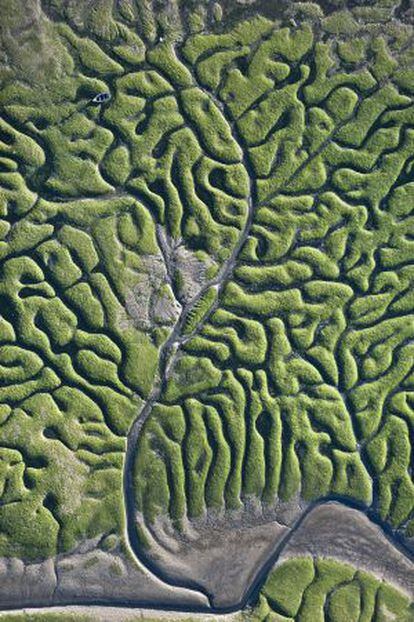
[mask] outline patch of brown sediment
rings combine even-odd
[[[202,260],[196,252],[186,247],[181,238],[177,240],[167,235],[161,226],[157,226],[157,231],[158,241],[161,248],[171,283],[179,278],[179,284],[177,282],[178,296],[183,303],[187,303],[202,290],[209,280],[207,274],[208,269],[214,266],[214,262],[206,253]]]
[[[307,555],[333,558],[361,569],[367,571],[405,591],[410,597],[414,597],[414,563],[389,541],[379,526],[374,523],[362,512],[335,502],[330,502],[314,508],[304,519],[290,538],[277,563],[279,565],[289,558]]]
[[[65,621],[69,621],[78,622],[79,619],[90,622],[158,622],[162,621],[169,622],[243,622],[239,612],[232,614],[215,614],[184,612],[177,612],[165,611],[154,609],[149,609],[122,607],[100,606],[89,605],[89,606],[75,606],[57,606],[45,608],[25,608],[23,613],[22,609],[17,609],[6,612],[0,612],[0,621],[4,615],[6,616],[24,613],[29,616],[32,615],[53,614],[56,616],[62,616]]]
[[[99,548],[96,540],[92,540],[82,545],[75,553],[58,559],[56,568],[57,572],[57,585],[54,597],[56,601],[76,603],[81,602],[106,601],[111,604],[128,602],[143,603],[150,602],[167,606],[192,606],[201,607],[206,606],[207,602],[204,596],[198,593],[167,585],[151,574],[147,569],[138,567],[123,554],[117,545],[112,551],[105,551]]]
[[[112,550],[107,551],[100,548],[100,539],[96,538],[84,542],[73,552],[37,563],[26,563],[17,559],[0,558],[0,608],[35,606],[51,606],[61,603],[84,604],[100,602],[112,605],[129,603],[139,605],[151,603],[155,606],[204,608],[209,605],[205,596],[198,592],[172,587],[162,582],[145,568],[128,559],[118,541]]]
[[[184,301],[188,301],[198,294],[208,281],[206,274],[209,267],[213,265],[213,261],[203,261],[193,252],[188,249],[183,245],[179,245],[176,250],[173,257],[173,261],[177,270],[181,275],[182,282],[181,293]]]
[[[0,607],[21,606],[28,604],[34,605],[37,602],[51,603],[52,596],[56,586],[56,576],[54,564],[54,560],[50,559],[39,563],[26,563],[19,559],[15,558],[0,558]]]
[[[276,551],[280,543],[303,510],[295,500],[291,503],[281,504],[265,513],[259,504],[252,503],[241,511],[227,512],[222,515],[209,514],[203,519],[186,521],[181,530],[176,529],[168,518],[159,518],[150,527],[144,523],[141,515],[137,516],[137,523],[144,534],[148,544],[144,554],[168,582],[184,585],[189,584],[198,586],[209,596],[212,606],[218,608],[230,608],[239,606],[261,569]]]
[[[128,290],[125,295],[125,316],[119,319],[120,328],[127,328],[131,325],[144,330],[150,330],[156,326],[172,326],[180,315],[181,305],[176,301],[170,285],[164,261],[162,255],[149,255],[140,257],[140,270],[135,285]]]

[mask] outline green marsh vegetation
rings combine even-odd
[[[322,622],[326,620],[334,622],[379,622],[391,619],[401,622],[408,622],[413,619],[413,607],[408,598],[390,585],[379,580],[369,573],[357,570],[351,566],[333,560],[321,558],[302,557],[290,559],[281,563],[270,575],[262,590],[256,607],[246,615],[246,619],[263,622]]]
[[[133,503],[147,524],[167,514],[179,529],[184,519],[202,518],[209,511],[239,510],[253,497],[265,507],[300,496],[308,502],[336,496],[371,508],[380,521],[408,539],[414,534],[414,486],[412,478],[413,398],[413,342],[414,60],[411,25],[403,7],[385,0],[329,11],[311,3],[292,3],[278,16],[231,12],[227,3],[189,8],[170,1],[167,11],[154,11],[150,1],[101,2],[99,12],[61,2],[46,2],[29,35],[15,15],[34,16],[18,2],[0,4],[5,17],[1,29],[0,86],[0,555],[39,560],[72,549],[81,539],[125,531],[123,476],[126,439],[148,400],[155,399],[140,432],[133,463]],[[352,579],[328,601],[335,612],[366,583]],[[320,572],[320,594],[349,570],[316,567],[312,562],[308,573]],[[306,607],[319,609],[319,599],[308,586]],[[112,96],[103,106],[90,102],[101,91]],[[297,593],[286,606],[287,617],[296,615]],[[305,560],[299,576],[307,580]]]

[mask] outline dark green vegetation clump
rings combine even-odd
[[[414,619],[414,609],[408,598],[387,583],[382,582],[369,573],[357,570],[351,566],[328,559],[320,558],[315,560],[310,557],[288,559],[276,568],[270,575],[261,592],[258,603],[246,619],[257,622],[384,622],[389,619],[398,622],[408,622]]]
[[[238,22],[225,3],[198,3],[194,8],[170,1],[164,11],[147,1],[100,2],[99,8],[71,2],[42,2],[43,12],[28,3],[2,1],[0,81],[0,555],[39,559],[72,549],[82,539],[123,532],[125,525],[123,469],[127,437],[140,414],[142,423],[133,452],[133,506],[147,524],[167,514],[179,528],[183,520],[204,517],[209,510],[239,510],[254,497],[265,507],[300,496],[307,501],[336,496],[371,508],[377,519],[410,538],[414,533],[414,487],[412,476],[414,323],[413,319],[414,195],[414,53],[408,7],[385,1],[336,9],[294,2],[274,18],[248,12]],[[366,583],[353,577],[328,602],[335,611]],[[328,591],[333,570],[318,565],[309,568]],[[111,94],[103,106],[91,101],[99,93]],[[294,593],[285,614],[296,615]],[[308,586],[309,606],[320,607]]]

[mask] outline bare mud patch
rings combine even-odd
[[[330,557],[371,573],[405,591],[410,597],[414,597],[414,563],[388,539],[380,527],[371,521],[363,512],[335,502],[331,502],[316,507],[306,516],[289,540],[278,561],[278,565],[287,559],[305,555]]]
[[[146,554],[160,572],[160,576],[179,585],[192,584],[200,587],[210,598],[212,606],[221,609],[236,607],[242,601],[247,591],[266,562],[276,551],[281,541],[290,530],[291,526],[304,509],[295,501],[265,510],[258,504],[253,501],[242,510],[220,514],[209,513],[202,519],[185,521],[179,531],[167,517],[158,518],[152,526],[144,525],[141,515],[137,517],[137,522],[144,533],[149,545]]]

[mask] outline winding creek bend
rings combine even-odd
[[[121,584],[111,583],[112,592],[93,597],[84,591],[87,580],[102,578],[97,564],[97,574],[87,577],[75,561],[75,570],[69,570],[77,555],[68,554],[54,561],[56,570],[57,585],[45,585],[45,572],[40,572],[44,588],[27,601],[23,598],[10,598],[10,587],[7,583],[0,585],[0,593],[3,603],[2,610],[16,610],[26,606],[38,610],[53,611],[59,607],[70,611],[83,607],[99,607],[103,611],[136,612],[140,609],[181,613],[189,612],[202,615],[213,614],[223,616],[238,612],[247,605],[255,605],[261,589],[273,567],[293,557],[304,556],[318,556],[331,558],[368,572],[394,585],[412,598],[414,594],[414,557],[403,545],[369,518],[363,510],[346,500],[324,499],[307,507],[279,542],[275,542],[272,551],[254,573],[237,600],[225,607],[219,607],[211,604],[212,594],[209,605],[205,598],[188,599],[189,590],[194,589],[193,595],[201,594],[199,589],[187,586],[187,599],[179,583],[167,579],[155,568],[145,564],[151,573],[159,577],[158,586],[153,582],[155,589],[150,597],[143,588],[144,577],[141,570],[134,574],[127,592],[123,594],[118,591]],[[168,599],[162,587],[166,582],[172,585]],[[69,583],[64,573],[69,573],[71,577]],[[52,559],[43,563],[50,564]],[[87,558],[83,558],[83,565]]]
[[[333,509],[333,515],[339,519],[341,508],[344,516],[351,516],[349,512],[356,513],[355,525],[362,520],[364,530],[368,531],[372,528],[377,534],[381,542],[379,547],[383,555],[387,546],[394,550],[404,569],[400,576],[407,572],[409,589],[414,596],[414,557],[412,549],[408,547],[402,535],[379,518],[376,510],[338,495],[331,495],[309,504],[301,510],[280,538],[275,540],[265,559],[253,571],[240,596],[232,604],[216,605],[214,593],[192,578],[190,571],[186,578],[172,576],[163,570],[144,550],[137,534],[137,511],[135,503],[134,480],[134,468],[139,440],[142,430],[154,407],[160,399],[168,381],[169,373],[180,352],[180,347],[189,339],[198,333],[219,304],[220,295],[232,276],[239,254],[249,236],[254,219],[255,206],[258,205],[255,179],[247,153],[247,149],[243,149],[242,163],[248,175],[249,183],[248,210],[246,221],[238,240],[230,256],[220,269],[217,276],[204,285],[199,292],[182,309],[180,315],[169,336],[160,348],[158,368],[150,394],[131,427],[127,439],[123,476],[123,486],[126,521],[126,540],[135,558],[164,583],[203,594],[207,599],[209,604],[208,608],[192,606],[172,608],[157,602],[157,608],[174,611],[191,611],[195,613],[212,612],[223,615],[238,611],[247,605],[254,603],[271,569],[292,545],[311,519],[320,511]],[[184,334],[184,329],[187,319],[203,295],[213,285],[217,290],[216,301],[191,334]],[[235,122],[231,120],[225,105],[208,92],[217,107],[221,110],[232,129],[232,134],[238,145],[243,146],[243,140],[239,134]],[[365,568],[370,565],[366,561]],[[296,552],[300,554],[299,546]]]
[[[209,607],[181,607],[183,611],[189,610],[198,613],[209,611],[219,614],[233,613],[256,604],[259,594],[271,571],[276,565],[292,557],[308,556],[333,558],[380,577],[406,592],[409,597],[414,597],[414,552],[399,534],[392,530],[375,516],[366,508],[345,498],[332,496],[311,503],[303,510],[280,538],[276,539],[267,554],[255,568],[236,601],[224,606],[217,604],[215,594],[203,588],[200,584],[190,580],[175,579],[139,550],[139,560],[162,581],[174,587],[184,588],[203,593],[208,599]],[[271,528],[271,523],[267,523],[267,527]],[[167,608],[160,603],[160,608]]]
[[[286,8],[276,17],[261,11],[267,0],[227,13],[232,0],[204,1],[191,8],[176,0],[91,0],[87,3],[58,0],[7,1],[0,31],[0,614],[57,613],[123,621],[144,617],[234,621],[267,606],[284,619],[289,615],[268,586],[282,583],[293,568],[309,562],[317,584],[328,566],[353,577],[327,593],[320,616],[331,619],[333,596],[352,582],[358,583],[360,617],[369,616],[363,603],[367,593],[380,617],[389,618],[384,596],[393,586],[414,612],[413,350],[411,211],[414,200],[414,83],[410,71],[414,34],[405,0],[376,19],[377,7],[330,6]],[[317,619],[306,615],[309,582],[291,619]],[[99,91],[110,96],[102,105],[93,103]]]
[[[249,236],[254,219],[255,206],[264,206],[266,202],[258,202],[255,178],[244,141],[238,132],[236,122],[232,120],[226,105],[198,84],[193,71],[187,66],[193,76],[196,86],[211,98],[232,129],[232,135],[238,145],[242,147],[242,162],[248,175],[249,185],[247,218],[238,240],[229,258],[223,264],[216,277],[204,285],[199,292],[187,304],[182,307],[180,315],[169,336],[160,348],[158,366],[153,385],[148,398],[133,423],[128,434],[123,475],[123,486],[126,521],[126,540],[135,558],[164,583],[203,594],[208,600],[209,604],[208,608],[191,606],[187,609],[196,613],[209,611],[220,614],[236,612],[249,604],[254,603],[271,569],[295,541],[297,535],[312,517],[325,508],[333,508],[339,518],[339,508],[343,508],[344,516],[349,512],[357,512],[366,529],[370,524],[382,540],[380,548],[386,543],[401,556],[402,565],[407,564],[406,571],[411,577],[409,582],[412,587],[407,590],[414,594],[414,558],[413,551],[407,547],[404,538],[378,517],[376,510],[338,495],[331,495],[309,504],[301,510],[283,534],[275,540],[267,555],[252,573],[242,592],[234,602],[225,605],[215,604],[215,594],[192,578],[191,567],[186,578],[174,577],[168,573],[145,552],[137,534],[137,511],[135,503],[134,480],[134,468],[140,435],[146,422],[165,389],[171,369],[180,353],[181,346],[200,331],[204,324],[219,305],[221,293],[231,278],[240,252]],[[212,286],[216,286],[217,294],[216,301],[192,332],[184,335],[184,328],[188,317],[206,291]],[[178,58],[184,62],[178,49]],[[159,245],[163,253],[162,244],[159,239]],[[299,173],[296,171],[289,180]],[[338,552],[339,559],[342,553]]]
[[[124,500],[126,519],[126,531],[127,541],[134,555],[153,572],[158,576],[158,571],[143,553],[136,531],[136,515],[134,485],[134,467],[139,438],[144,425],[167,383],[169,371],[177,357],[181,345],[199,332],[204,324],[216,309],[219,303],[221,293],[231,277],[236,264],[237,258],[250,233],[254,218],[254,211],[257,200],[256,186],[252,169],[243,140],[237,129],[236,123],[231,119],[224,104],[208,93],[217,107],[224,115],[231,128],[233,137],[237,144],[242,147],[242,163],[247,174],[248,181],[247,210],[246,219],[238,240],[229,257],[222,265],[216,277],[208,281],[200,290],[182,309],[179,317],[169,336],[160,348],[159,355],[158,369],[155,375],[153,387],[147,400],[132,425],[127,437],[126,449],[123,474]],[[211,286],[216,287],[216,300],[192,332],[184,335],[183,331],[187,319],[202,297]],[[189,580],[184,587],[199,590],[198,586]],[[163,253],[163,245],[161,241],[160,246]]]

